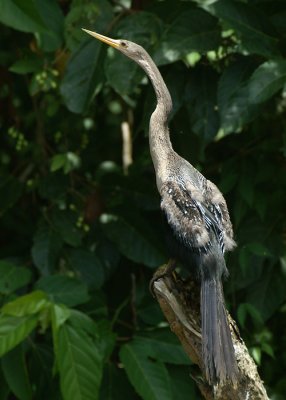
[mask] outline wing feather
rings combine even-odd
[[[210,246],[210,230],[214,233],[218,240],[222,252],[224,252],[224,239],[222,221],[222,214],[218,205],[214,205],[210,204],[207,206],[197,199],[195,190],[193,195],[190,184],[187,189],[182,185],[172,181],[168,181],[162,186],[161,193],[162,199],[161,204],[161,208],[165,214],[168,222],[177,238],[186,245],[197,250],[207,250]]]

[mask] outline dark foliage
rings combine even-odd
[[[0,399],[41,400],[129,399],[168,400],[176,398],[180,389],[180,400],[199,398],[189,372],[193,367],[165,323],[157,304],[148,291],[148,283],[155,269],[167,261],[159,203],[148,145],[148,122],[155,100],[152,87],[134,63],[86,35],[81,26],[110,36],[131,39],[145,46],[158,64],[171,92],[174,105],[170,126],[175,149],[218,185],[226,197],[233,222],[238,247],[226,260],[231,274],[225,286],[229,308],[240,325],[242,335],[258,365],[272,400],[284,399],[286,390],[285,314],[286,310],[286,226],[285,222],[286,158],[286,1],[247,0],[148,1],[64,0],[0,0],[1,41],[0,60],[0,123],[1,129],[0,170],[0,298],[2,307],[0,317]],[[132,131],[133,163],[128,169],[122,165],[122,122]]]

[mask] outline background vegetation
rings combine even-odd
[[[174,106],[170,124],[175,149],[218,185],[226,196],[234,226],[238,249],[227,258],[231,275],[225,286],[229,308],[239,323],[242,335],[258,365],[272,400],[284,399],[286,391],[286,290],[286,236],[285,213],[286,167],[286,1],[266,0],[236,1],[218,0],[177,1],[31,0],[0,0],[1,42],[0,58],[1,162],[0,189],[0,300],[2,305],[0,320],[0,399],[41,400],[129,399],[162,400],[200,398],[190,375],[196,373],[174,337],[170,332],[155,301],[148,292],[148,283],[155,269],[167,260],[153,168],[148,149],[148,122],[155,100],[152,87],[134,63],[83,33],[81,27],[98,31],[110,36],[131,39],[145,46],[158,64],[172,94]],[[122,165],[122,122],[131,128],[134,162],[126,174]]]

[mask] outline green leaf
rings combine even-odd
[[[66,321],[66,320],[70,318],[71,314],[71,310],[66,307],[66,306],[59,304],[52,304],[51,309],[52,322],[55,332],[57,333],[60,328]]]
[[[245,174],[240,179],[238,185],[239,191],[241,196],[246,202],[249,206],[252,206],[254,198],[254,194],[255,182],[253,182],[253,178],[251,175]]]
[[[78,310],[73,309],[72,311],[71,309],[71,315],[69,320],[69,324],[72,325],[75,330],[81,330],[83,331],[91,337],[98,339],[98,326],[96,322],[86,314]]]
[[[32,388],[29,380],[28,373],[25,361],[23,346],[19,345],[9,352],[2,357],[1,362],[5,378],[11,390],[16,397],[20,400],[32,400]]]
[[[261,316],[264,322],[265,321],[270,318],[273,314],[280,306],[286,299],[284,279],[280,274],[280,272],[277,268],[273,267],[265,267],[262,275],[260,280],[257,281],[251,288],[246,299],[248,303],[252,304],[257,309]]]
[[[33,240],[32,255],[33,261],[37,268],[38,268],[42,275],[48,275],[53,272],[56,268],[59,256],[60,251],[62,247],[62,240],[58,233],[51,227],[41,222],[34,236]]]
[[[94,400],[98,399],[99,388],[102,376],[102,363],[100,354],[96,345],[84,331],[75,329],[67,324],[65,324],[60,328],[58,342],[58,362],[62,395],[64,400],[69,400],[73,399],[80,400]]]
[[[241,39],[243,48],[252,53],[260,54],[267,57],[277,56],[279,54],[278,47],[278,41],[274,34],[275,30],[271,25],[270,18],[269,20],[265,14],[264,16],[257,7],[251,7],[251,5],[237,1],[219,0],[211,6],[213,11],[216,16],[227,22],[230,27],[234,29]]]
[[[257,115],[258,109],[257,105],[251,103],[249,97],[248,79],[255,68],[254,62],[250,58],[242,57],[234,63],[225,68],[219,80],[218,87],[218,105],[221,124],[221,128],[223,129],[225,134],[239,130],[247,122],[251,121]]]
[[[274,359],[275,359],[274,350],[269,344],[264,342],[263,344],[262,342],[261,348],[263,352],[267,354]]]
[[[65,165],[66,161],[66,155],[64,154],[55,154],[51,160],[50,172],[54,172],[60,169],[63,169]]]
[[[19,297],[15,300],[5,304],[1,310],[3,314],[17,317],[21,317],[27,315],[32,315],[38,313],[49,305],[49,302],[47,298],[46,294],[40,291],[35,291],[29,294]]]
[[[15,265],[9,262],[0,259],[0,293],[6,295],[12,293],[18,289],[26,285],[30,282],[31,278],[31,271],[27,268],[15,266]]]
[[[202,9],[190,8],[189,10],[185,10],[176,18],[172,22],[172,23],[163,36],[163,40],[160,43],[160,47],[155,54],[154,58],[159,65],[170,63],[183,58],[188,54],[195,51],[200,53],[204,53],[208,51],[217,49],[220,44],[221,38],[220,30],[218,24],[218,20]]]
[[[44,277],[39,280],[36,284],[36,288],[43,291],[48,294],[51,301],[57,303],[62,303],[70,307],[85,303],[89,300],[89,298],[86,286],[76,279],[65,276],[57,275],[52,276]]]
[[[98,322],[97,327],[98,336],[97,340],[98,346],[102,355],[103,359],[108,362],[110,359],[114,350],[116,345],[117,333],[113,332],[111,322],[107,320],[102,320]]]
[[[45,51],[49,52],[57,50],[62,44],[63,40],[64,20],[64,16],[61,8],[59,3],[55,0],[36,0],[37,8],[41,17],[45,24],[48,28],[47,32],[39,34],[38,40],[41,48]]]
[[[108,61],[105,66],[106,77],[109,84],[116,92],[122,96],[127,95],[133,92],[135,86],[139,84],[143,76],[143,72],[139,68],[137,64],[132,61],[128,58],[117,52],[113,49],[108,49],[109,53],[109,57]]]
[[[52,304],[50,309],[51,313],[51,323],[53,338],[53,342],[55,358],[56,362],[58,359],[58,354],[59,356],[58,349],[58,334],[61,327],[70,317],[71,315],[71,310],[66,307],[67,306],[56,304]]]
[[[156,326],[162,322],[162,312],[158,304],[157,304],[151,299],[149,295],[147,295],[142,302],[138,308],[137,312],[140,319],[141,320],[146,324]]]
[[[271,256],[271,254],[268,249],[266,245],[262,243],[258,242],[252,242],[247,244],[247,248],[251,251],[250,252],[258,256],[263,257],[267,257]]]
[[[33,330],[36,327],[38,319],[36,315],[30,315],[22,317],[18,317],[2,315],[0,317],[0,357],[9,351],[25,339]]]
[[[38,11],[35,1],[31,0],[27,1],[15,0],[0,0],[0,20],[2,23],[20,31],[27,32],[43,32],[47,30],[47,28],[42,19]]]
[[[241,303],[238,308],[237,313],[238,318],[239,322],[243,328],[245,328],[246,320],[247,315],[250,315],[253,321],[257,323],[260,327],[263,326],[263,321],[260,315],[260,314],[254,306],[248,303]]]
[[[175,335],[168,329],[158,329],[142,336],[136,335],[133,340],[134,345],[144,348],[146,355],[160,361],[173,364],[186,365],[190,365],[191,361],[187,355],[184,351],[180,343],[177,339]]]
[[[260,103],[265,101],[272,97],[276,92],[283,88],[286,82],[286,60],[272,60],[264,63],[257,68],[252,75],[250,79],[248,84],[249,90],[250,101],[254,104]]]
[[[69,256],[69,260],[72,267],[79,275],[79,278],[86,283],[87,286],[91,289],[99,289],[102,285],[104,281],[104,267],[101,261],[96,254],[88,250],[78,248],[80,249],[75,249],[70,252]]]
[[[102,238],[102,239],[98,244],[96,248],[96,253],[100,259],[101,263],[103,263],[104,272],[104,276],[106,280],[112,275],[118,266],[119,260],[120,260],[120,256],[119,252],[114,243],[105,238]]]
[[[27,58],[21,59],[13,63],[11,67],[9,69],[10,71],[19,74],[25,74],[35,72],[37,72],[43,69],[43,61],[38,57],[31,54],[29,54],[29,58]]]
[[[76,226],[77,218],[77,214],[67,210],[54,209],[52,215],[52,221],[54,229],[61,237],[64,242],[72,246],[77,247],[81,244],[83,232],[79,230]]]
[[[72,55],[68,63],[66,71],[60,88],[65,104],[69,110],[75,113],[80,113],[84,112],[89,104],[94,93],[99,90],[101,83],[102,85],[101,65],[99,61],[100,51],[101,46],[100,42],[94,39],[86,39]]]
[[[51,164],[50,168],[51,172],[54,172],[58,170],[63,169],[64,174],[67,174],[73,170],[79,168],[80,166],[81,161],[78,155],[72,152],[66,152],[68,153],[54,155],[51,160]]]
[[[173,399],[170,378],[166,368],[162,362],[149,359],[146,355],[144,346],[140,346],[130,343],[122,346],[120,353],[120,357],[130,381],[139,395],[145,400],[169,400]]]
[[[127,257],[135,262],[142,263],[150,267],[157,267],[163,264],[164,258],[158,249],[152,241],[149,234],[147,234],[148,229],[145,225],[145,222],[140,220],[140,225],[136,223],[134,218],[130,222],[118,216],[107,214],[103,214],[100,220],[103,228],[106,235],[111,241],[115,242],[120,251]],[[146,233],[144,230],[146,227]]]
[[[254,359],[255,361],[259,366],[261,363],[261,348],[257,347],[253,347],[249,349],[251,355]]]
[[[76,310],[71,310],[71,314],[69,320],[69,324],[77,330],[81,330],[96,340],[97,346],[101,355],[104,360],[108,360],[115,346],[116,342],[116,334],[112,331],[112,327],[110,322],[106,319],[96,322],[92,319],[86,314],[80,311]]]
[[[232,170],[227,168],[227,164],[226,162],[224,168],[223,166],[223,171],[221,175],[221,179],[218,186],[223,194],[225,194],[231,191],[236,184],[238,179],[238,172]]]

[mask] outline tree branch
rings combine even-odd
[[[197,283],[191,280],[183,281],[174,273],[171,275],[164,275],[165,265],[156,272],[151,283],[153,292],[170,326],[170,328],[177,336],[189,357],[201,370],[201,374],[197,373],[198,377],[193,377],[196,382],[203,397],[207,400],[269,400],[262,381],[258,375],[257,368],[246,347],[240,336],[237,326],[234,320],[228,314],[228,318],[237,361],[240,373],[239,382],[235,388],[230,382],[213,387],[209,386],[205,377],[201,352],[200,307],[199,301],[200,297],[199,289]]]

